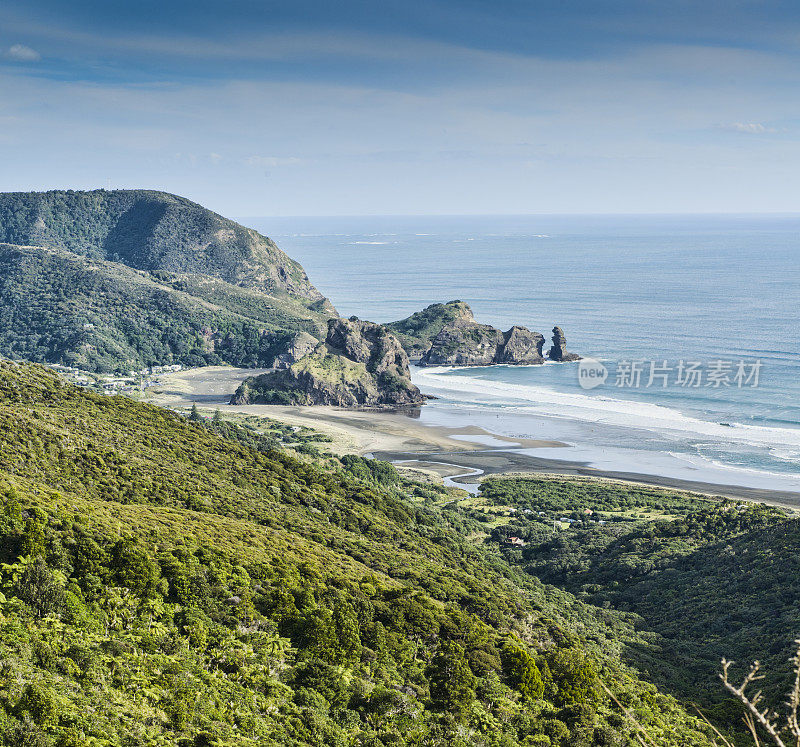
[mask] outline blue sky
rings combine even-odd
[[[489,214],[493,213],[796,212],[800,181],[800,13],[796,3],[761,1],[500,1],[309,2],[142,0],[133,4],[82,0],[8,0],[0,6],[0,190],[115,187],[151,187],[183,194],[228,215]]]

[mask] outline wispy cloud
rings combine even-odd
[[[34,49],[23,44],[14,44],[5,51],[4,56],[6,58],[18,62],[36,62],[41,60],[41,54]]]
[[[625,45],[594,55],[546,55],[534,42],[527,49],[472,46],[460,38],[414,38],[404,29],[365,31],[231,27],[210,35],[195,27],[146,35],[121,23],[111,29],[9,28],[0,9],[0,24],[7,41],[24,40],[44,53],[45,63],[8,64],[10,50],[0,45],[0,158],[0,188],[13,189],[103,184],[110,174],[119,185],[164,187],[233,214],[307,214],[508,212],[762,210],[793,209],[800,144],[789,123],[800,120],[800,102],[793,94],[800,62],[783,50],[742,49],[685,42]],[[771,185],[757,194],[740,190],[745,179]]]
[[[768,127],[761,123],[732,122],[734,123],[731,123],[720,125],[720,128],[725,130],[749,134],[768,134],[778,132],[775,128]]]

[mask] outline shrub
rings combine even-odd
[[[32,607],[38,617],[43,617],[49,614],[60,612],[64,604],[64,593],[54,574],[50,570],[43,559],[39,557],[33,564],[26,569],[17,584],[17,593],[20,598]]]
[[[59,714],[59,704],[55,695],[47,686],[37,683],[28,683],[16,705],[16,715],[21,716],[28,716],[37,726],[47,726],[57,722]]]

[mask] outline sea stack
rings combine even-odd
[[[531,331],[521,326],[514,326],[503,334],[504,342],[501,348],[497,351],[494,362],[502,364],[516,364],[535,365],[544,363],[543,350],[545,339],[540,333]]]
[[[560,327],[556,326],[553,329],[552,346],[550,349],[548,356],[550,360],[561,362],[577,361],[582,357],[573,353],[569,353],[566,349],[566,338]]]

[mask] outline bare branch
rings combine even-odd
[[[795,738],[795,744],[800,746],[800,725],[798,722],[798,709],[800,706],[800,639],[795,641],[797,648],[791,660],[795,677],[792,689],[789,695],[788,705],[789,711],[787,718],[787,726],[789,731]]]
[[[726,747],[734,747],[734,745],[721,733],[717,727],[713,725],[694,702],[692,705],[697,712],[701,718],[722,740],[725,746]]]
[[[767,707],[761,712],[756,705],[763,699],[760,690],[751,699],[745,692],[746,688],[753,682],[764,677],[759,674],[760,664],[757,660],[752,664],[750,670],[743,680],[741,685],[737,688],[729,679],[729,668],[733,662],[722,659],[722,672],[719,676],[723,683],[724,687],[745,705],[749,712],[745,722],[751,730],[755,739],[757,740],[754,720],[760,723],[777,747],[787,747],[779,735],[780,730],[777,725],[777,714],[770,712]]]
[[[753,738],[755,747],[761,747],[761,745],[757,732],[755,723],[751,714],[747,713],[743,718],[743,721],[748,728]]]
[[[615,702],[625,715],[634,725],[639,733],[634,734],[641,743],[647,747],[656,747],[645,730],[632,714],[629,711],[616,697],[608,687],[601,680],[600,684],[602,688],[611,699]]]

